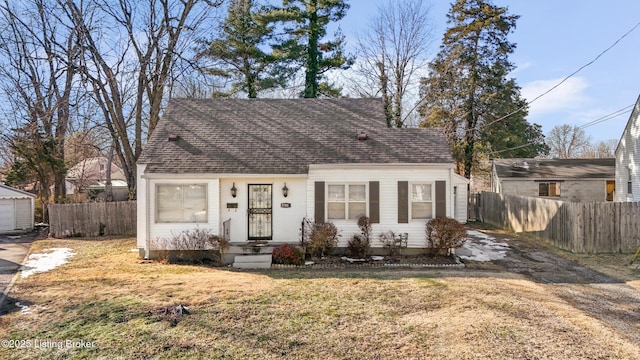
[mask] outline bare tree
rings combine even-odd
[[[583,156],[583,152],[590,146],[591,140],[589,136],[587,136],[584,130],[577,126],[571,126],[567,124],[556,126],[550,131],[546,138],[547,143],[550,149],[549,155],[553,158],[559,158],[563,159],[572,158],[578,158]]]
[[[369,24],[366,34],[358,40],[359,60],[356,64],[359,72],[366,81],[358,81],[356,90],[360,95],[371,96],[381,96],[383,100],[388,127],[402,127],[414,109],[408,110],[406,106],[407,93],[417,72],[427,66],[427,53],[432,41],[433,25],[430,20],[430,8],[421,0],[410,0],[402,1],[390,0],[378,7],[378,13]]]
[[[582,157],[589,158],[611,158],[615,157],[615,150],[618,144],[618,140],[610,139],[611,140],[601,141],[595,144],[589,144],[582,153]]]
[[[84,80],[91,86],[94,99],[102,110],[106,125],[111,135],[116,153],[128,182],[130,198],[135,198],[136,188],[136,161],[141,153],[143,141],[151,135],[159,120],[163,104],[168,95],[166,89],[173,79],[172,71],[183,46],[184,37],[196,30],[211,8],[220,6],[223,0],[182,0],[178,1],[162,0],[133,1],[129,0],[93,0],[80,5],[70,0],[64,0],[67,13],[82,36],[84,53],[81,69]],[[121,31],[127,36],[126,42],[114,43]],[[106,39],[110,34],[112,41]]]
[[[71,24],[58,17],[61,9],[55,1],[39,0],[31,0],[18,3],[6,1],[0,5],[0,21],[4,29],[0,34],[0,62],[0,77],[5,101],[5,114],[10,114],[13,118],[8,120],[12,125],[11,131],[3,134],[11,145],[11,150],[14,156],[14,166],[18,161],[22,169],[28,172],[38,184],[41,198],[45,204],[50,200],[50,188],[53,184],[54,201],[58,201],[65,197],[65,177],[64,148],[67,131],[74,110],[70,100],[78,90],[75,64],[80,53],[77,33]]]

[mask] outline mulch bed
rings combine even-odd
[[[288,268],[309,268],[313,269],[332,268],[462,268],[464,265],[457,256],[440,256],[415,255],[411,256],[386,256],[381,260],[351,261],[346,260],[343,256],[328,256],[320,259],[316,258],[310,259],[314,263],[300,266],[292,265],[272,264],[271,269]]]

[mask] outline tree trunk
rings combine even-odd
[[[312,0],[314,11],[310,14],[308,48],[307,64],[305,78],[305,89],[304,98],[316,98],[318,95],[318,81],[317,77],[319,69],[318,68],[318,43],[319,33],[318,29],[317,0]]]

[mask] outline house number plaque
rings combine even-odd
[[[291,203],[281,203],[280,206],[281,204],[281,208],[289,208],[291,207]]]

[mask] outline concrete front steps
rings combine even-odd
[[[244,269],[267,269],[271,268],[272,260],[272,254],[259,254],[239,255],[235,255],[233,264],[233,268]]]
[[[225,261],[228,263],[232,263],[232,268],[247,269],[267,269],[271,267],[273,249],[282,244],[281,242],[277,242],[269,241],[270,242],[257,243],[251,242],[231,243],[230,246],[225,255]]]

